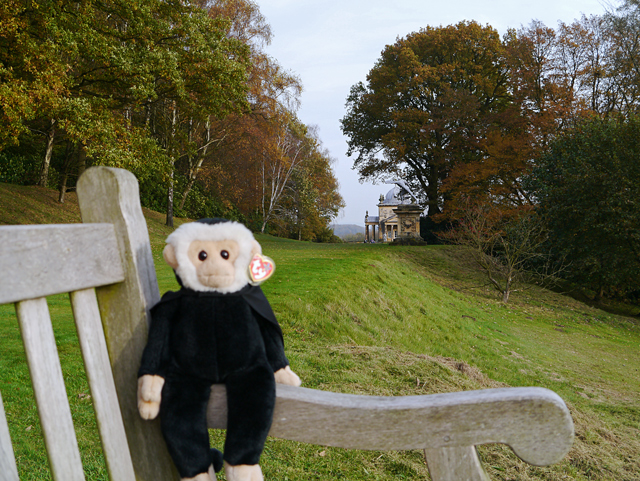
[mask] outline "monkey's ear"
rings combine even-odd
[[[252,259],[256,254],[262,254],[262,250],[260,244],[255,240],[253,240],[252,243],[251,255]]]
[[[170,265],[175,270],[178,266],[178,262],[176,257],[174,248],[172,244],[167,244],[164,249],[163,252],[163,256],[168,265]]]

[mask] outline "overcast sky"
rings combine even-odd
[[[376,205],[380,194],[385,194],[391,186],[359,182],[357,172],[352,169],[352,159],[346,156],[347,143],[340,129],[340,121],[345,113],[345,102],[351,86],[364,80],[386,45],[394,43],[396,39],[427,26],[446,26],[465,20],[475,20],[484,25],[489,24],[498,30],[501,35],[509,28],[518,28],[536,19],[555,29],[560,21],[569,23],[583,15],[602,15],[608,7],[607,0],[364,0],[256,0],[272,29],[273,40],[267,51],[284,68],[296,74],[303,84],[302,104],[298,114],[301,121],[308,125],[317,125],[322,142],[336,160],[334,168],[346,206],[337,218],[335,223],[364,225],[365,210],[377,216]],[[613,0],[614,5],[621,3]]]

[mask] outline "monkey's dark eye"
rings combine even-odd
[[[201,261],[207,260],[206,259],[208,255],[205,251],[201,251],[198,255],[198,259]]]
[[[222,250],[220,253],[221,257],[226,260],[230,259],[229,258],[229,252],[225,250]]]

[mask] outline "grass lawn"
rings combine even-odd
[[[479,452],[490,478],[498,480],[640,480],[640,329],[638,318],[611,315],[567,297],[536,287],[514,294],[509,304],[500,303],[493,293],[478,286],[483,282],[462,249],[448,246],[408,247],[396,248],[383,245],[322,245],[258,236],[264,252],[275,260],[277,268],[274,277],[263,286],[284,330],[288,358],[306,387],[350,393],[386,395],[411,395],[506,386],[542,386],[556,391],[568,404],[577,427],[574,448],[563,462],[543,469],[522,464],[505,446],[483,446]],[[269,439],[262,462],[266,480],[376,480],[429,479],[421,452],[358,452]],[[13,306],[0,306],[0,385],[22,479],[50,479]],[[81,358],[66,296],[53,296],[49,301],[57,340],[88,480],[107,479],[99,450],[87,384],[81,372]],[[10,198],[13,206],[0,213],[0,223],[67,222],[78,220],[72,198],[63,206],[47,206],[48,192],[0,184],[0,202]],[[161,292],[178,288],[171,271],[160,258],[163,241],[170,230],[162,225],[163,215],[146,211]],[[223,433],[212,432],[213,442],[221,446]],[[50,209],[45,217],[30,214]],[[29,208],[20,208],[20,202],[29,202]]]

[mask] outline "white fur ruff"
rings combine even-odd
[[[250,230],[240,223],[232,221],[208,224],[196,222],[187,223],[183,224],[167,237],[166,243],[173,245],[178,265],[176,272],[185,287],[202,292],[210,291],[224,293],[231,293],[239,290],[249,283],[248,268],[253,256],[252,252],[255,240]],[[212,241],[233,240],[239,245],[239,255],[235,262],[235,280],[230,286],[222,288],[214,288],[201,284],[197,276],[196,270],[188,256],[188,248],[193,240]]]

